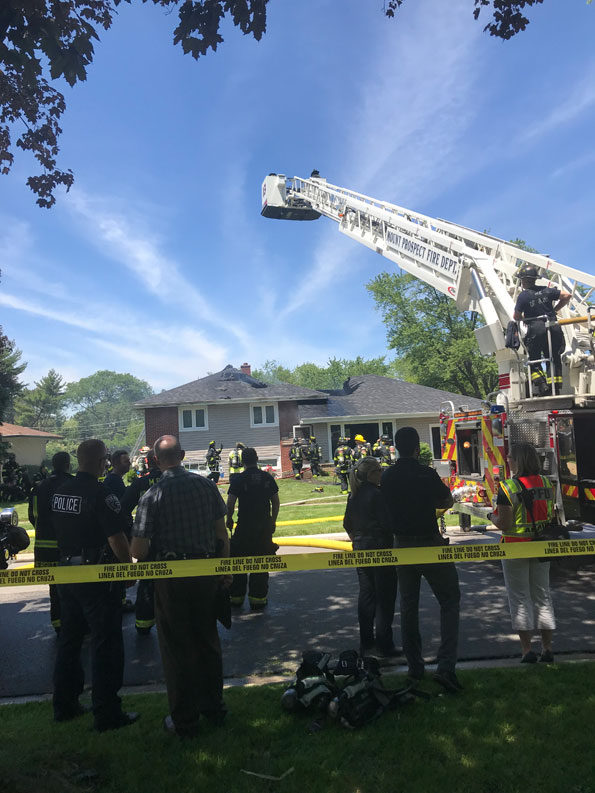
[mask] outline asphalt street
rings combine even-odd
[[[305,649],[320,649],[334,653],[358,647],[357,612],[357,581],[354,569],[271,574],[269,605],[264,612],[251,613],[247,605],[235,614],[231,631],[220,627],[226,678],[251,679],[292,673]],[[50,693],[56,643],[55,634],[49,624],[49,601],[46,587],[16,587],[0,591],[0,699]],[[512,633],[501,568],[498,562],[458,564],[462,592],[459,658],[471,660],[513,657],[519,653],[517,636]],[[558,627],[555,638],[555,650],[559,653],[595,653],[595,565],[590,562],[571,574],[552,569],[552,584]],[[134,626],[134,614],[125,614],[123,619],[126,655],[125,686],[144,686],[164,683],[155,629],[147,636],[138,636]],[[431,663],[437,650],[439,633],[439,610],[435,600],[424,581],[419,605],[425,658]],[[453,540],[461,543],[495,541],[497,536],[464,535]],[[395,618],[395,640],[399,643],[398,614]],[[299,548],[284,548],[282,552],[305,552]],[[86,646],[83,653],[88,662],[88,650]]]

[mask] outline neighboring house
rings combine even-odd
[[[382,433],[392,437],[399,427],[408,425],[416,427],[422,441],[429,443],[435,458],[440,458],[439,414],[442,402],[451,401],[456,409],[463,405],[476,410],[482,405],[479,400],[386,377],[370,375],[349,378],[341,390],[325,392],[284,384],[267,384],[253,378],[249,364],[243,364],[239,370],[229,365],[219,372],[152,396],[135,405],[144,410],[146,441],[150,446],[162,434],[178,435],[188,460],[204,460],[210,439],[223,444],[222,462],[226,475],[228,471],[228,455],[238,440],[257,449],[260,460],[284,471],[291,471],[288,452],[293,436],[308,438],[313,433],[322,447],[324,461],[329,461],[340,436],[361,434],[373,444]]]
[[[62,436],[35,429],[7,423],[2,423],[0,426],[0,436],[2,440],[9,441],[11,445],[10,451],[15,454],[16,461],[21,465],[25,465],[40,466],[45,457],[46,443],[51,440],[61,439]]]

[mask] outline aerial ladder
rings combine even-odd
[[[475,488],[472,501],[463,499],[460,504],[471,503],[467,514],[485,515],[500,478],[509,475],[505,449],[511,441],[526,440],[534,444],[541,454],[546,472],[559,483],[559,510],[561,517],[595,523],[595,291],[595,276],[567,266],[545,255],[526,251],[511,242],[328,183],[316,170],[308,179],[269,173],[262,183],[262,216],[269,218],[296,220],[316,220],[322,215],[336,222],[340,232],[374,251],[454,300],[459,310],[478,312],[486,323],[474,331],[481,354],[495,357],[498,368],[498,391],[486,397],[481,417],[461,406],[445,405],[443,413],[444,457],[450,465],[454,488],[462,492]],[[540,362],[530,361],[522,342],[519,350],[506,347],[505,335],[521,288],[517,273],[524,264],[535,265],[548,286],[570,293],[570,302],[560,310],[555,321],[546,320],[547,330],[557,324],[562,328],[565,339],[562,386],[548,396],[535,396],[532,391],[529,365],[543,364],[553,376],[552,352]],[[458,446],[456,424],[463,424],[465,413],[473,413],[467,423],[459,455],[453,454]],[[460,476],[463,459],[470,460],[470,471]],[[496,439],[487,437],[492,426],[502,431]],[[470,430],[479,430],[475,445]]]

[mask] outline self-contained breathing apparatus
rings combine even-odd
[[[281,697],[282,708],[290,712],[305,712],[319,716],[328,716],[347,729],[357,729],[380,717],[384,712],[413,700],[412,686],[397,690],[388,690],[383,686],[378,660],[372,657],[360,657],[355,650],[341,652],[337,661],[331,665],[331,654],[314,651],[303,652],[303,659],[292,682]]]

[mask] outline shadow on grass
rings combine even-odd
[[[532,789],[544,793],[593,793],[592,715],[595,704],[591,664],[569,664],[562,666],[462,672],[460,676],[465,689],[461,695],[436,697],[387,714],[358,732],[351,732],[330,721],[320,733],[309,734],[306,729],[312,717],[285,714],[278,704],[282,686],[230,690],[226,696],[231,713],[225,729],[204,728],[196,740],[182,742],[161,732],[160,721],[167,708],[164,695],[128,697],[125,704],[143,713],[140,722],[123,731],[98,735],[91,732],[89,716],[70,724],[52,725],[49,704],[36,704],[3,708],[3,733],[11,738],[0,743],[0,761],[4,770],[0,784],[1,793],[57,793],[61,791],[104,791],[108,793],[192,792],[197,791],[313,793],[513,793]],[[292,767],[294,771],[278,783],[245,775],[242,770],[279,777]]]

